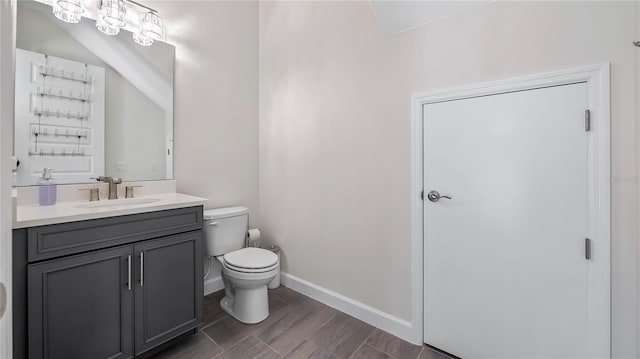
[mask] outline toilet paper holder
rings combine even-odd
[[[247,231],[246,238],[246,247],[260,247],[260,230],[257,228],[252,228]]]

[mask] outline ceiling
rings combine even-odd
[[[457,1],[458,0],[442,1],[430,1],[426,0],[418,1],[394,0],[369,0],[369,2],[381,29],[386,35],[390,35],[410,29],[426,23],[457,14],[491,2],[491,0]]]

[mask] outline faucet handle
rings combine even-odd
[[[122,178],[114,177],[112,177],[110,178],[112,183],[117,184],[121,184],[122,182]]]
[[[133,189],[137,187],[142,187],[142,185],[134,185],[130,186],[126,186],[125,189],[125,198],[134,198],[134,194]]]
[[[91,188],[77,189],[80,191],[89,191],[90,195],[90,197],[89,201],[98,201],[99,199],[99,188],[95,187],[97,188]]]

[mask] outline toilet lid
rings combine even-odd
[[[274,266],[278,262],[278,258],[276,254],[268,250],[259,248],[249,247],[227,253],[223,257],[225,262],[234,267],[249,269],[260,269]]]

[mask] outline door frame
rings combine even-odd
[[[14,85],[16,16],[17,6],[16,0],[0,1],[0,23],[2,27],[0,34],[0,153],[0,282],[4,283],[6,291],[6,306],[4,315],[0,317],[0,358],[12,358],[13,348],[12,329],[13,324],[12,301],[12,192],[12,164],[11,157],[13,152]]]
[[[589,340],[588,352],[611,354],[611,277],[610,183],[611,172],[610,155],[610,63],[532,75],[430,92],[412,96],[411,149],[411,319],[413,333],[412,342],[423,343],[424,311],[424,281],[424,246],[423,201],[421,197],[423,186],[423,106],[433,103],[549,87],[583,82],[587,84],[588,93],[587,100],[592,119],[590,135],[588,139],[589,222],[588,237],[599,239],[593,243],[593,251],[598,253],[598,260],[591,263],[589,276],[595,278],[596,285],[589,285],[589,297],[596,299],[588,303],[590,308],[609,308],[596,318],[597,328],[590,327],[589,338],[602,338],[602,341]]]

